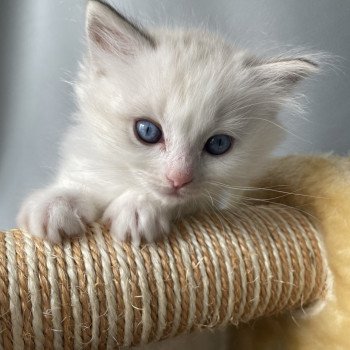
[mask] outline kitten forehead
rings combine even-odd
[[[233,87],[235,70],[242,70],[244,51],[235,50],[227,44],[213,35],[196,31],[190,32],[181,31],[161,33],[157,38],[158,50],[153,54],[151,66],[144,62],[149,67],[142,70],[147,72],[144,78],[148,87],[152,92],[154,104],[160,107],[157,112],[161,121],[167,123],[173,123],[172,128],[180,127],[189,132],[202,129],[211,128],[223,117],[218,113],[227,98],[232,99],[227,95],[234,95],[235,91]]]

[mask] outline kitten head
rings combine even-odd
[[[223,190],[229,192],[245,184],[257,174],[267,156],[281,137],[275,126],[277,113],[286,102],[290,101],[294,86],[301,80],[317,70],[317,65],[306,57],[282,57],[270,59],[258,58],[227,43],[215,35],[198,30],[174,30],[162,29],[145,31],[105,4],[99,1],[90,1],[87,10],[88,53],[82,71],[77,89],[81,111],[80,120],[91,133],[91,142],[95,144],[94,152],[109,175],[109,183],[129,185],[145,192],[149,192],[168,202],[178,202],[200,196],[214,197]]]

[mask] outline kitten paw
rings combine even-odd
[[[81,195],[78,191],[60,190],[43,190],[34,193],[24,202],[17,218],[18,226],[34,236],[46,239],[54,243],[59,242],[65,237],[70,237],[82,235],[86,229],[86,224],[94,221],[98,218],[97,208],[93,205],[91,200]]]
[[[110,204],[105,211],[102,220],[110,229],[110,234],[121,241],[125,241],[129,239],[136,245],[139,245],[143,237],[147,242],[151,242],[158,238],[163,234],[169,233],[170,229],[170,221],[169,214],[161,207],[160,203],[152,201],[148,196],[134,193],[125,193],[110,203]]]

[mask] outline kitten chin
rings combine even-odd
[[[268,58],[255,56],[226,42],[216,35],[200,30],[172,29],[166,28],[149,31],[132,22],[108,5],[98,1],[88,1],[86,16],[87,53],[82,63],[76,86],[78,111],[75,115],[74,123],[66,133],[61,148],[61,160],[56,180],[49,186],[34,193],[25,200],[18,216],[19,226],[38,236],[59,242],[64,236],[75,236],[83,233],[87,224],[99,219],[109,226],[111,235],[120,240],[131,240],[138,245],[142,240],[151,241],[169,232],[173,220],[197,210],[231,208],[240,203],[242,193],[263,167],[269,154],[282,137],[277,115],[282,106],[294,104],[294,89],[299,81],[317,71],[318,65],[313,56],[281,56]]]

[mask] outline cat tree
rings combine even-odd
[[[71,349],[76,348],[109,349],[125,346],[149,343],[198,329],[224,326],[230,323],[236,324],[313,305],[326,297],[329,284],[329,274],[317,228],[311,219],[296,209],[279,205],[256,205],[242,208],[234,213],[224,212],[219,214],[211,213],[189,218],[176,224],[171,235],[164,240],[136,248],[129,244],[115,242],[102,226],[95,224],[91,226],[86,237],[54,246],[16,230],[0,234],[0,349]]]

